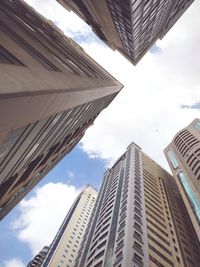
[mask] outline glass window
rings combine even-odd
[[[13,146],[19,138],[27,126],[22,127],[18,128],[11,130],[11,131],[6,138],[3,144],[0,144],[0,158],[4,156]]]
[[[199,131],[200,129],[200,122],[197,122],[195,125],[195,129],[196,127]]]
[[[167,153],[167,155],[172,164],[174,169],[176,169],[179,165],[177,160],[172,150],[169,150]]]
[[[187,195],[191,205],[193,209],[198,220],[199,222],[200,220],[200,201],[197,197],[195,193],[191,187],[190,183],[189,183],[187,178],[185,174],[182,171],[178,173],[178,177]]]

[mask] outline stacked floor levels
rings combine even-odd
[[[166,34],[192,3],[195,0],[119,0],[56,0],[61,4],[68,9],[72,10],[91,26],[93,30],[98,36],[102,40],[108,44],[112,48],[117,50],[125,56],[130,61],[134,64],[137,64],[140,60],[158,39],[163,38]]]
[[[178,132],[175,136],[172,141],[165,150],[165,154],[167,158],[169,164],[178,186],[179,190],[181,194],[190,217],[192,221],[197,234],[200,241],[200,119],[195,119],[186,127]]]
[[[43,263],[42,267],[74,267],[75,262],[82,239],[93,209],[97,196],[97,192],[92,186],[87,186],[78,196],[74,202],[71,208],[65,218],[53,241],[51,245],[47,256]]]
[[[123,86],[86,54],[81,47],[68,38],[56,27],[22,1],[18,0],[2,0],[0,6],[0,128],[0,220],[69,152],[70,152],[83,136],[87,128],[91,126],[100,112],[107,107]]]
[[[75,266],[78,267],[128,267],[155,266],[168,267],[199,266],[200,258],[200,245],[192,224],[186,210],[174,178],[150,158],[144,154],[138,146],[132,143],[127,150],[105,174],[98,198],[78,255]]]

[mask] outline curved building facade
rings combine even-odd
[[[185,128],[181,130],[176,134],[171,143],[167,147],[164,151],[170,167],[178,185],[189,214],[194,225],[197,234],[200,241],[200,119],[195,119]]]

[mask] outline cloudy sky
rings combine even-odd
[[[169,170],[163,154],[163,150],[171,140],[177,131],[189,124],[194,118],[199,117],[200,107],[200,55],[199,51],[200,33],[200,1],[196,0],[184,15],[161,41],[157,42],[153,49],[148,52],[137,66],[133,66],[117,52],[113,51],[104,45],[91,31],[89,27],[71,12],[66,11],[56,2],[52,0],[26,0],[46,17],[51,20],[69,36],[79,43],[85,50],[92,57],[123,84],[124,88],[107,109],[102,112],[75,150],[69,155],[50,173],[39,184],[0,224],[0,237],[2,241],[0,245],[0,267],[24,267],[28,262],[44,245],[48,245],[51,241],[74,199],[86,183],[91,183],[98,188],[104,171],[126,148],[132,140],[143,148],[141,149],[150,156],[162,166]]]

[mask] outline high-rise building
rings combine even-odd
[[[49,250],[49,247],[47,246],[43,247],[42,249],[34,258],[27,266],[28,267],[41,267],[44,260]]]
[[[170,167],[177,184],[190,217],[192,221],[197,234],[200,241],[200,119],[194,119],[191,124],[177,133],[170,144],[166,148],[164,151]]]
[[[87,186],[78,196],[74,202],[72,206],[64,220],[51,245],[47,256],[42,266],[45,267],[74,267],[76,257],[78,253],[82,239],[94,206],[97,196],[97,192],[92,186]]]
[[[49,21],[40,15],[21,0],[2,0],[0,6],[0,95],[0,220],[36,185],[80,140],[88,127],[92,125],[95,119],[102,110],[108,106],[123,86],[85,53],[82,48],[65,35]]]
[[[99,38],[108,44],[112,48],[117,50],[121,53],[134,64],[137,64],[139,61],[158,39],[162,39],[165,35],[188,8],[194,0],[151,0],[147,1],[143,0],[100,0],[56,0],[61,4],[68,9],[73,11],[92,27],[93,31],[97,34]]]
[[[172,267],[199,266],[200,258],[200,245],[192,224],[186,210],[174,178],[150,158],[142,152],[140,148],[135,143],[131,143],[127,150],[115,163],[112,168],[105,172],[104,179],[92,214],[77,257],[75,267],[127,267],[131,266],[138,267],[158,266],[165,267]]]

